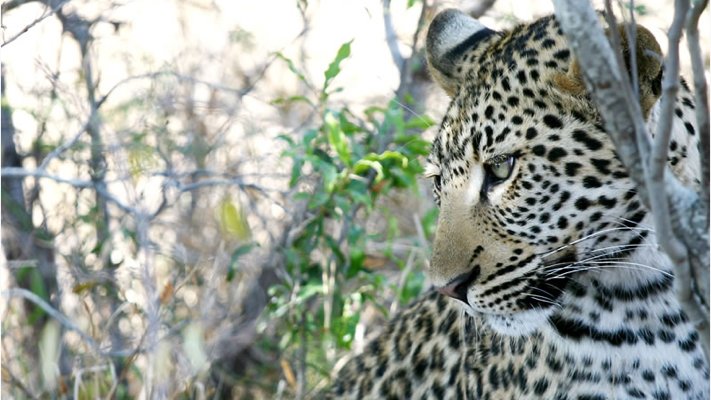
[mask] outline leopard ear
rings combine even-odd
[[[635,51],[639,84],[640,104],[645,117],[649,115],[651,109],[661,95],[662,61],[662,54],[660,46],[651,32],[643,26],[637,25],[636,30],[636,40]],[[576,96],[583,96],[586,92],[581,69],[577,59],[573,58],[567,72],[554,76],[554,83],[562,90]],[[631,71],[629,63],[631,50],[629,45],[626,26],[622,25],[617,28],[621,42],[623,55],[628,71]],[[611,33],[609,29],[605,32],[609,37]]]
[[[451,97],[455,94],[465,77],[466,72],[463,63],[466,55],[474,51],[495,32],[469,16],[457,10],[449,9],[438,14],[431,23],[427,33],[426,48],[427,58],[430,71],[433,77]]]

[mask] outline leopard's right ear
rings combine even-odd
[[[448,9],[438,14],[431,23],[427,33],[426,48],[427,58],[430,71],[433,77],[450,96],[454,95],[465,78],[467,71],[464,67],[465,56],[469,54],[496,32],[486,27],[476,20],[458,10]]]

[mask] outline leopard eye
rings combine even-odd
[[[436,164],[428,163],[425,169],[424,174],[426,178],[433,178],[434,189],[439,192],[441,188],[441,178],[440,169]]]
[[[498,184],[508,179],[513,171],[515,163],[515,157],[512,155],[501,155],[494,158],[485,164],[486,171],[489,176],[491,184]]]

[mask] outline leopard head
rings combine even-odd
[[[586,269],[591,260],[620,259],[640,247],[649,231],[639,228],[647,214],[637,198],[635,188],[604,129],[600,116],[587,93],[577,64],[555,19],[547,17],[506,32],[496,32],[460,11],[448,10],[439,14],[432,22],[427,35],[427,57],[432,76],[452,99],[432,146],[427,173],[433,180],[435,197],[440,213],[428,275],[440,292],[462,301],[468,311],[482,315],[503,333],[510,327],[536,326],[535,322],[552,311],[572,284],[570,278]],[[660,48],[649,31],[638,26],[637,53],[641,108],[649,116],[660,94],[661,66]]]

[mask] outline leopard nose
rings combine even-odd
[[[468,272],[460,275],[455,278],[447,284],[436,289],[440,293],[468,304],[467,295],[468,289],[472,283],[476,280],[480,273],[480,267],[476,266]]]

